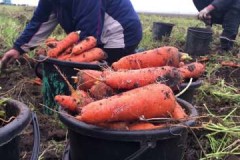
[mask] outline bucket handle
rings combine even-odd
[[[33,132],[34,136],[33,149],[31,157],[31,160],[37,160],[38,158],[39,153],[40,149],[40,133],[39,126],[36,114],[35,112],[32,112],[32,120]]]
[[[35,66],[34,70],[37,77],[41,79],[43,78],[42,72],[41,74],[39,71],[39,69],[41,62],[38,62]]]
[[[148,142],[141,144],[141,146],[139,150],[138,150],[128,157],[123,160],[133,160],[137,158],[145,152],[150,148],[155,148],[156,144],[155,140],[154,142]]]

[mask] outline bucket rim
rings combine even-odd
[[[200,85],[204,82],[202,81],[204,80],[198,79],[194,81],[193,81],[189,87],[191,89],[192,88],[196,88],[200,86],[202,86]],[[188,84],[188,82],[184,82],[186,83],[183,83],[180,85],[180,89],[185,88]]]
[[[195,119],[193,118],[185,122],[182,122],[183,126],[176,126],[159,129],[147,130],[132,131],[118,130],[108,129],[89,124],[87,124],[76,119],[72,116],[67,114],[66,112],[60,109],[59,116],[60,122],[61,120],[63,124],[67,126],[69,130],[80,133],[84,135],[90,136],[92,137],[110,140],[127,141],[137,141],[135,142],[144,141],[155,141],[159,139],[164,139],[170,137],[176,136],[177,135],[181,135],[182,132],[188,127],[195,125]],[[177,98],[177,101],[187,109],[189,113],[189,117],[195,117],[199,114],[198,113],[195,107],[191,104],[183,99]]]
[[[82,69],[88,68],[89,69],[94,69],[98,70],[105,66],[107,66],[107,62],[103,60],[98,64],[92,64],[85,62],[80,62],[82,63],[76,62],[72,62],[59,60],[54,58],[47,58],[47,57],[43,55],[39,55],[38,59],[42,62],[38,62],[41,63],[52,63],[58,65],[70,67]],[[42,60],[44,61],[41,61]]]
[[[2,146],[10,141],[21,133],[27,126],[30,123],[32,115],[30,109],[23,103],[19,101],[11,99],[1,98],[2,99],[6,99],[7,106],[8,105],[10,105],[17,109],[18,109],[19,113],[18,114],[13,121],[12,121],[6,125],[0,128],[0,146]]]
[[[208,28],[194,27],[188,27],[188,30],[193,31],[200,33],[213,34],[213,31],[212,30]]]
[[[170,26],[175,26],[175,24],[166,22],[153,22],[153,24],[162,24]]]

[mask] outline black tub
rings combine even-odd
[[[164,37],[169,37],[171,34],[172,30],[174,26],[175,25],[171,23],[157,22],[153,22],[152,35],[154,40],[160,40]]]
[[[60,69],[63,74],[67,79],[70,83],[72,85],[75,87],[74,81],[71,77],[76,75],[78,71],[73,68],[81,69],[85,69],[100,70],[108,64],[104,61],[99,62],[98,64],[82,63],[71,62],[58,60],[53,58],[47,58],[44,56],[40,56],[39,58],[40,62],[36,65],[35,70],[37,76],[42,79],[43,83],[43,89],[42,87],[44,105],[45,105],[53,109],[58,109],[54,107],[58,106],[54,100],[54,97],[59,94],[62,94],[69,95],[70,93],[69,89],[66,83],[54,66],[55,65]],[[52,114],[53,112],[47,108],[44,108],[44,113],[48,114]]]
[[[203,56],[209,53],[210,47],[210,46],[212,39],[213,32],[212,30],[208,28],[190,27],[189,27],[187,31],[186,43],[185,48],[185,52],[192,56],[192,57]]]
[[[63,160],[94,160],[98,159],[109,160],[165,160],[181,160],[184,154],[184,146],[186,142],[188,132],[187,127],[193,126],[195,122],[194,118],[189,118],[192,119],[182,123],[182,127],[178,126],[167,128],[154,130],[140,131],[123,131],[111,130],[98,127],[81,122],[77,120],[73,117],[68,115],[64,111],[60,111],[59,117],[63,124],[68,127],[69,135],[69,143],[66,147],[66,149],[63,156]],[[196,109],[189,103],[178,98],[178,102],[186,109],[190,116],[190,117],[194,117],[198,115]]]
[[[15,119],[6,125],[0,128],[0,159],[5,160],[18,160],[20,159],[19,142],[20,138],[19,134],[28,126],[30,122],[32,122],[34,133],[34,141],[32,155],[31,160],[36,160],[38,157],[40,142],[40,135],[39,128],[36,116],[35,114],[31,112],[29,108],[24,104],[18,101],[14,100],[6,100],[6,107],[5,111],[8,118],[12,117],[12,116],[16,117]]]

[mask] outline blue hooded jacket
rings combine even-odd
[[[131,46],[136,45],[141,41],[142,37],[142,28],[140,20],[131,3],[130,0],[40,0],[31,20],[27,25],[25,29],[18,39],[14,42],[14,48],[18,50],[21,53],[27,52],[32,49],[43,43],[45,39],[49,36],[59,23],[66,33],[74,31],[81,31],[80,38],[83,39],[88,36],[92,36],[96,37],[98,41],[98,45],[102,45],[105,48],[123,48]]]

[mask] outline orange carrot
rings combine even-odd
[[[189,56],[185,53],[181,53],[177,48],[169,46],[166,46],[162,47],[146,51],[134,54],[129,55],[121,58],[121,59],[116,62],[115,61],[112,65],[112,68],[115,70],[126,69],[138,69],[150,67],[154,67],[165,66],[167,65],[177,67],[179,66],[179,62],[183,59],[189,58]]]
[[[53,57],[54,59],[56,57],[69,47],[76,43],[77,43],[77,42],[79,39],[79,33],[77,32],[72,32],[68,34],[65,38],[58,42],[56,47],[51,49],[49,49],[48,54],[49,57]]]
[[[54,66],[66,83],[71,93],[71,96],[66,97],[65,95],[59,95],[55,96],[55,101],[64,107],[72,111],[76,110],[93,101],[93,100],[85,91],[81,90],[75,90],[68,80],[67,79],[56,65],[54,65]]]
[[[82,108],[82,112],[75,118],[84,122],[92,124],[96,124],[108,122],[125,121],[129,121],[138,120],[142,115],[146,118],[150,118],[166,116],[174,110],[176,104],[176,100],[171,88],[163,84],[151,84],[146,86],[130,90],[114,96],[104,99],[93,102],[88,104]]]
[[[222,61],[221,64],[223,66],[236,67],[240,67],[240,63],[239,63],[232,61]]]
[[[62,54],[56,58],[59,60],[65,61],[65,60],[70,58],[72,56],[69,54]]]
[[[66,59],[66,61],[77,62],[89,62],[101,60],[106,59],[106,54],[102,49],[98,48],[93,48],[89,50],[78,55],[73,55],[70,57]]]
[[[77,72],[77,77],[73,77],[75,78],[75,83],[77,83],[77,88],[80,90],[86,90],[90,89],[101,76],[102,75],[102,71],[92,70],[82,69],[84,70],[79,70],[78,74]]]
[[[203,63],[195,62],[191,62],[193,63],[187,64],[183,66],[178,69],[180,73],[184,79],[193,78],[199,78],[205,71],[205,65],[201,64]]]
[[[81,41],[73,47],[72,54],[76,55],[79,54],[80,54],[95,47],[96,47],[97,41],[95,37],[91,36],[87,37],[83,40]]]
[[[89,103],[93,102],[93,100],[86,92],[82,91],[76,91],[78,92],[74,92],[76,93],[70,96],[64,95],[56,95],[55,97],[55,101],[61,106],[66,109],[70,111],[75,111],[79,113],[80,112],[82,107]]]
[[[181,105],[180,104],[176,102],[176,105],[172,113],[171,114],[172,118],[177,119],[184,119],[188,117],[188,116],[185,112]]]
[[[128,126],[129,130],[131,131],[144,130],[159,129],[166,127],[166,124],[155,125],[151,123],[147,122],[136,122],[138,123],[134,123]]]
[[[107,123],[101,123],[96,125],[99,126],[105,128],[117,130],[128,130],[128,123],[126,122],[111,122]]]
[[[34,85],[35,84],[41,86],[42,84],[42,80],[41,79],[37,77],[38,78],[34,78],[32,81]]]
[[[157,67],[138,69],[134,70],[114,71],[108,71],[103,73],[102,78],[104,82],[112,88],[115,89],[130,89],[139,87],[156,82],[165,83],[170,86],[175,86],[179,84],[182,80],[182,79],[178,71],[175,67],[167,66],[163,66],[165,67]]]
[[[114,96],[112,95],[116,94],[114,90],[109,86],[102,82],[96,82],[89,90],[89,94],[94,98],[97,100],[98,100],[109,97],[110,96]]]

